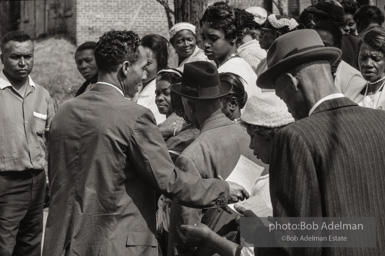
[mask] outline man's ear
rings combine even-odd
[[[229,104],[231,111],[235,111],[238,106],[239,106],[238,99],[236,97],[232,96],[231,99],[228,104]]]
[[[296,91],[300,90],[298,89],[299,81],[297,78],[297,77],[294,76],[290,73],[286,73],[285,76],[287,77],[288,83],[289,86]]]
[[[122,72],[122,73],[124,76],[128,76],[131,66],[130,62],[128,61],[124,61],[121,68]]]

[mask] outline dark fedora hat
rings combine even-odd
[[[277,38],[270,47],[267,54],[267,63],[268,69],[259,76],[257,80],[257,85],[261,88],[269,89],[273,88],[273,82],[278,76],[291,69],[299,65],[309,62],[320,60],[328,60],[332,66],[341,56],[341,50],[335,47],[325,47],[319,35],[315,30],[306,29],[290,32]]]
[[[331,18],[334,22],[339,23],[343,23],[344,21],[344,14],[345,16],[344,8],[335,4],[328,2],[321,1],[316,4],[317,5],[310,6],[304,10],[306,11],[313,14],[320,16]]]
[[[212,63],[205,61],[196,61],[196,62],[185,63],[181,82],[171,85],[171,90],[183,97],[194,99],[214,99],[222,97],[229,93],[233,86],[226,83],[221,85],[219,75],[216,67]]]

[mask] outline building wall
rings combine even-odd
[[[75,42],[76,38],[76,9],[75,0],[45,0],[46,22],[46,33],[51,34],[62,34],[64,35],[74,42]]]
[[[76,3],[77,20],[76,33],[76,41],[77,45],[89,40],[96,41],[103,33],[112,29],[119,30],[132,30],[138,33],[140,37],[152,33],[157,33],[162,35],[168,37],[168,24],[164,8],[155,0],[128,1],[126,0],[102,0],[98,1],[86,0],[77,0]]]
[[[263,0],[230,0],[229,3],[230,5],[234,7],[243,9],[247,8],[251,6],[258,6],[263,7]],[[218,1],[213,0],[215,1],[208,1],[213,3]]]
[[[6,1],[0,1],[0,38],[4,36],[9,30],[9,19],[7,14],[9,13],[10,9],[10,2]]]
[[[36,37],[37,35],[35,28],[36,26],[36,22],[35,17],[37,16],[41,16],[42,14],[42,10],[36,8],[36,2],[34,1],[24,1],[22,2],[21,3],[21,9],[20,7],[21,17],[19,27],[19,29],[24,31],[30,35],[32,37]]]
[[[73,5],[73,0],[34,0],[30,1],[20,1],[20,17],[19,29],[23,30],[35,38],[50,34],[63,34],[73,40],[75,39],[76,21],[76,11]]]

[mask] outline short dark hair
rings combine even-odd
[[[382,52],[384,55],[385,53],[385,29],[381,27],[376,27],[366,32],[362,38],[359,42],[359,48],[361,48],[362,43],[366,43],[368,45],[372,47],[376,50]]]
[[[353,18],[357,25],[357,30],[361,32],[366,30],[369,26],[369,25],[373,23],[377,24],[381,26],[384,21],[384,16],[383,12],[378,8],[379,7],[366,5],[361,7],[355,13]]]
[[[322,31],[326,31],[330,33],[333,37],[334,42],[334,46],[341,49],[342,39],[342,33],[340,29],[339,28],[338,24],[330,20],[322,20],[324,21],[319,21],[314,27],[314,28],[317,32],[321,30]]]
[[[359,8],[359,4],[358,6],[357,2],[350,0],[343,0],[342,2],[341,0],[341,5],[343,6],[345,14],[350,14],[354,15],[358,8]]]
[[[262,136],[265,140],[269,141],[273,140],[276,133],[282,128],[286,126],[286,125],[278,127],[269,127],[256,125],[245,123],[247,122],[242,122],[247,125],[246,126],[248,133],[255,135],[257,135]]]
[[[168,43],[167,39],[166,39],[160,35],[156,34],[151,34],[144,36],[142,39],[142,46],[148,48],[152,50],[156,57],[158,69],[157,71],[161,70],[167,67],[168,61]]]
[[[204,23],[208,23],[210,27],[215,29],[220,30],[224,33],[227,40],[231,41],[237,38],[237,33],[236,20],[234,12],[232,8],[223,2],[218,2],[213,5],[209,6],[205,11],[200,21],[200,25],[203,26]]]
[[[11,31],[4,35],[4,36],[1,41],[1,51],[3,52],[6,44],[11,41],[23,42],[28,41],[32,41],[32,39],[26,32],[18,30],[14,30],[16,31]]]
[[[246,35],[251,35],[251,37],[254,33],[253,31],[257,28],[261,28],[259,27],[261,26],[254,21],[254,16],[250,13],[243,9],[235,8],[234,11],[236,19],[237,35],[237,41],[241,41]]]
[[[233,96],[237,98],[239,106],[240,110],[241,109],[245,106],[248,96],[247,92],[245,90],[244,86],[242,82],[243,78],[236,74],[228,72],[223,72],[225,73],[219,73],[220,82],[222,83],[226,83],[232,85],[232,89],[229,94],[225,95],[224,98]]]
[[[95,58],[97,66],[99,71],[111,72],[115,72],[118,70],[118,66],[126,60],[134,64],[138,59],[137,50],[140,44],[140,39],[138,35],[134,32],[125,30],[119,31],[112,30],[103,34],[100,38],[95,49]]]
[[[88,41],[78,46],[76,50],[75,54],[80,51],[91,49],[89,50],[95,50],[97,45],[97,43],[92,41]]]

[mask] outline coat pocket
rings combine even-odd
[[[39,113],[34,111],[33,114],[35,118],[35,129],[37,134],[39,135],[43,135],[45,131],[45,127],[47,118],[47,115]]]
[[[150,232],[130,232],[127,237],[126,246],[148,246],[157,247],[158,245],[155,235]]]

